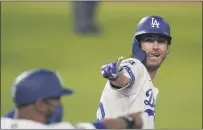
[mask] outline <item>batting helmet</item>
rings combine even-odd
[[[16,106],[20,106],[26,104],[28,104],[34,102],[39,99],[45,99],[53,97],[60,97],[65,95],[69,95],[73,93],[74,92],[70,89],[63,88],[62,85],[59,75],[56,75],[58,74],[54,72],[46,69],[35,69],[37,70],[33,70],[24,72],[18,76],[14,82],[13,87],[13,100]]]
[[[170,27],[166,20],[159,16],[149,16],[142,18],[139,22],[137,26],[135,35],[133,36],[137,37],[144,34],[159,34],[167,36],[170,39],[172,39],[170,35]]]
[[[170,34],[170,27],[166,20],[159,16],[148,16],[143,18],[142,18],[137,25],[136,30],[136,32],[133,38],[133,44],[132,51],[133,55],[135,55],[137,50],[137,45],[140,40],[139,37],[145,34],[157,34],[165,36],[167,38],[169,45],[171,42],[171,40],[172,38]]]

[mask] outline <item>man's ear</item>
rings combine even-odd
[[[35,104],[35,108],[38,112],[43,113],[45,113],[47,105],[46,107],[46,105],[43,101],[43,100],[40,99],[36,101]]]

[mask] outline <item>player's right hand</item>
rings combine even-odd
[[[121,68],[120,65],[123,59],[122,55],[121,58],[120,56],[116,62],[111,62],[113,63],[106,64],[102,66],[101,71],[103,77],[112,81],[115,81],[119,76],[118,77],[119,72],[123,70],[122,66]]]

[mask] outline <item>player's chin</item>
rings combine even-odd
[[[162,63],[162,59],[160,58],[147,58],[147,64],[152,66],[156,66],[161,64]]]
[[[153,66],[151,67],[155,66],[153,67],[160,66],[160,64],[158,63],[148,63],[147,66]]]
[[[155,70],[159,68],[161,64],[162,61],[160,60],[156,60],[150,61],[152,60],[147,60],[146,65],[145,65],[148,69],[153,70]]]
[[[145,66],[148,71],[156,71],[160,66],[160,64],[147,64],[146,62]]]

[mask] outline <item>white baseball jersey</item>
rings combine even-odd
[[[125,71],[125,75],[129,77],[130,79],[130,84],[120,89],[116,89],[112,87],[109,81],[107,81],[107,82],[101,96],[99,107],[97,111],[97,119],[100,120],[104,118],[112,118],[140,111],[143,112],[142,117],[144,122],[143,127],[143,129],[154,129],[155,107],[156,98],[158,94],[158,89],[154,87],[150,77],[147,70],[143,64],[138,60],[133,58],[128,58],[130,59],[123,60],[121,64]]]
[[[1,117],[1,129],[43,129],[41,130],[46,129],[97,129],[90,123],[81,123],[74,125],[70,124],[72,123],[64,122],[53,124],[48,125],[37,122],[31,121],[32,120],[18,119],[14,119],[3,117]]]

